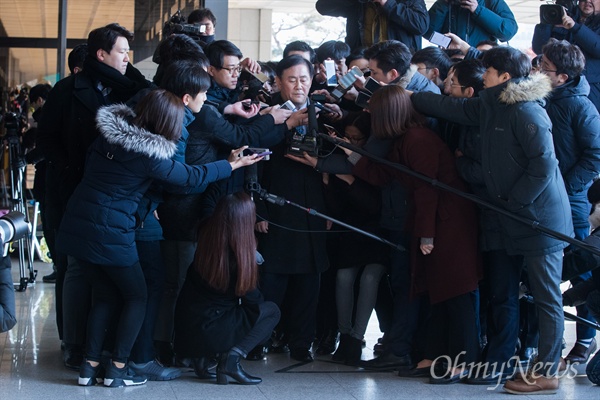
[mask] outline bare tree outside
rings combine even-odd
[[[282,58],[283,50],[287,43],[297,40],[301,40],[307,42],[311,47],[315,48],[319,46],[324,42],[330,40],[337,40],[344,41],[345,37],[345,18],[323,17],[314,10],[307,14],[301,14],[273,13],[272,18],[272,47],[271,60],[278,60]]]

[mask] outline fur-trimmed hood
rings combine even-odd
[[[117,104],[100,108],[97,113],[96,120],[98,129],[103,137],[111,144],[117,145],[128,151],[144,154],[152,158],[165,159],[170,159],[175,154],[177,146],[174,142],[170,141],[161,135],[152,133],[144,129],[131,124],[130,120],[135,117],[135,113],[130,108],[123,104]]]
[[[551,81],[546,75],[539,73],[533,73],[527,78],[510,81],[499,95],[498,100],[503,103],[508,105],[515,104],[519,102],[534,101],[540,101],[548,97],[552,91]]]

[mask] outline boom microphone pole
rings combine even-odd
[[[537,221],[528,219],[512,213],[498,206],[492,204],[472,194],[464,192],[420,173],[412,170],[405,166],[374,155],[362,149],[352,145],[338,138],[335,138],[323,133],[317,134],[324,139],[335,144],[367,157],[373,160],[400,171],[426,182],[433,186],[444,190],[472,201],[482,206],[497,212],[505,216],[529,226],[533,229],[546,235],[566,242],[573,245],[584,249],[600,257],[600,249],[590,245],[582,241],[553,230],[542,225]]]

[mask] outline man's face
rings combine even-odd
[[[110,52],[109,53],[102,49],[98,50],[97,55],[98,60],[103,63],[117,70],[124,75],[126,71],[128,63],[130,61],[128,53],[129,51],[129,47],[128,40],[124,37],[118,37]]]
[[[213,23],[209,18],[206,18],[201,21],[195,24],[200,25],[204,25],[205,27],[205,32],[202,34],[205,36],[215,35],[215,27]]]
[[[347,73],[348,69],[348,68],[346,65],[346,58],[343,58],[339,60],[334,60],[336,73],[337,74],[345,75]]]
[[[235,89],[237,85],[240,72],[240,59],[235,56],[223,56],[223,64],[221,68],[210,66],[208,71],[216,83],[220,86],[231,90]]]
[[[507,73],[500,74],[498,70],[491,66],[486,69],[483,75],[484,88],[490,88],[501,84],[507,81],[510,77],[506,78]]]
[[[193,113],[199,113],[206,99],[206,92],[200,92],[194,97],[189,96],[187,106]]]
[[[600,0],[582,0],[584,1],[579,1],[579,8],[583,16],[587,17],[600,12]]]
[[[376,80],[383,83],[387,84],[394,80],[392,76],[392,71],[387,71],[389,72],[385,73],[378,67],[377,59],[370,59],[369,62],[369,68],[371,72],[371,77]]]
[[[540,67],[541,65],[540,71],[544,74],[549,77],[553,88],[560,86],[565,83],[561,78],[561,74],[557,73],[556,65],[549,60],[544,54],[542,57]]]
[[[417,66],[417,71],[431,81],[433,80],[433,76],[432,72],[433,68],[430,67],[423,63],[418,63],[414,64]]]
[[[281,78],[276,77],[276,81],[280,89],[281,96],[284,101],[290,100],[295,104],[297,108],[302,107],[307,101],[307,99],[312,80],[308,67],[303,63],[284,70]]]

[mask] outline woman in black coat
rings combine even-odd
[[[222,197],[213,214],[202,227],[199,234],[199,243],[193,264],[189,271],[178,300],[175,316],[175,350],[177,354],[194,359],[196,373],[200,376],[203,371],[199,371],[200,360],[220,354],[217,370],[217,383],[227,385],[229,376],[241,384],[259,384],[262,380],[247,374],[240,365],[240,359],[246,356],[254,347],[267,341],[280,317],[280,311],[274,303],[264,301],[261,292],[257,289],[258,271],[256,260],[256,242],[254,234],[255,216],[255,205],[247,194],[240,192]]]
[[[107,365],[103,385],[112,387],[144,384],[147,380],[130,372],[127,365],[131,349],[144,319],[147,293],[135,243],[135,231],[140,222],[136,220],[136,212],[141,198],[155,179],[181,186],[195,187],[229,177],[233,169],[256,162],[258,157],[238,157],[243,148],[233,151],[229,162],[225,160],[200,166],[189,166],[172,160],[181,131],[185,104],[177,96],[164,90],[156,90],[145,96],[136,107],[137,115],[123,104],[100,108],[97,119],[100,135],[89,149],[83,178],[70,199],[58,233],[56,245],[60,251],[74,257],[85,268],[86,276],[93,286],[93,305],[88,318],[86,358],[80,369],[79,384],[87,386],[99,382],[100,359],[108,326],[115,324],[115,340],[111,363]]]

